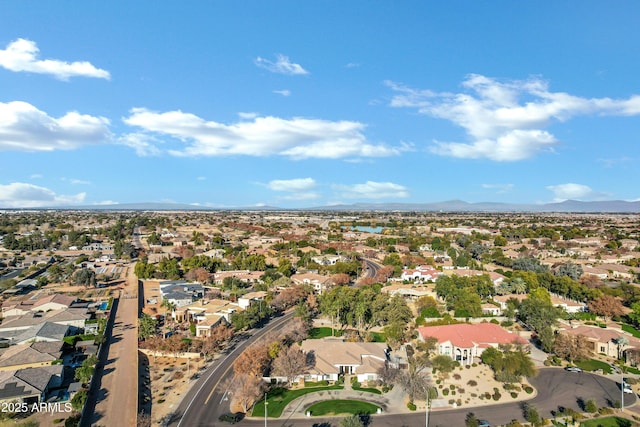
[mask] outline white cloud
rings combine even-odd
[[[510,192],[514,189],[514,184],[482,184],[482,188],[493,190],[497,190],[497,194],[501,194]]]
[[[316,181],[312,178],[296,178],[298,179],[282,180],[273,180],[267,183],[266,187],[273,191],[284,192],[292,193],[280,198],[287,200],[310,200],[320,198],[319,194],[312,191],[317,185]]]
[[[46,151],[75,149],[85,145],[104,143],[110,141],[109,120],[105,118],[81,114],[77,112],[69,112],[59,118],[52,117],[28,103],[20,101],[13,101],[6,103],[0,102],[0,151]]]
[[[0,50],[0,66],[15,72],[28,72],[42,74],[49,74],[61,80],[67,80],[71,77],[77,76],[110,79],[110,73],[105,70],[97,68],[89,62],[85,61],[76,61],[71,63],[54,59],[48,59],[42,60],[38,59],[39,50],[35,42],[25,39],[20,38],[10,43],[5,50]]]
[[[102,201],[94,202],[93,205],[110,205],[119,204],[119,202],[110,200],[106,200]]]
[[[137,155],[142,157],[157,156],[161,155],[161,150],[156,147],[155,143],[162,143],[158,139],[154,138],[150,135],[142,133],[132,133],[123,135],[118,139],[119,143],[134,149]]]
[[[281,95],[285,97],[289,97],[291,95],[291,91],[287,89],[282,89],[284,90],[275,90],[272,92]]]
[[[43,175],[41,174],[33,174],[29,177],[32,179],[39,179],[43,178]]]
[[[259,116],[258,113],[252,112],[240,112],[238,114],[241,119],[253,119]]]
[[[352,63],[348,63],[344,66],[347,68],[356,68],[360,67],[360,64],[358,63],[350,62]]]
[[[365,199],[404,198],[409,197],[409,192],[407,188],[401,185],[389,182],[379,182],[367,181],[367,183],[351,185],[334,185],[333,189],[339,192],[339,197],[346,199]]]
[[[251,121],[245,121],[229,124],[207,121],[195,115],[178,111],[158,113],[142,108],[131,109],[130,116],[123,119],[126,124],[142,128],[147,133],[129,137],[135,144],[130,141],[128,144],[139,149],[141,142],[149,143],[150,139],[141,137],[150,133],[172,137],[184,143],[186,147],[181,150],[168,150],[173,156],[219,156],[232,155],[265,156],[277,155],[289,157],[294,159],[319,158],[333,159],[355,157],[380,157],[398,155],[404,149],[369,143],[363,133],[365,125],[359,122],[347,121],[332,121],[302,118],[284,119],[276,117],[257,117]],[[149,147],[144,144],[142,152],[148,151]]]
[[[196,178],[198,181],[205,181],[207,178],[203,176],[200,176]]]
[[[26,183],[21,183],[17,182],[4,185],[0,185],[0,207],[5,208],[22,208],[45,207],[52,207],[79,204],[83,202],[86,196],[85,192],[74,195],[59,195],[47,188]]]
[[[299,179],[281,180],[273,180],[266,184],[268,188],[274,191],[306,191],[312,189],[316,187],[316,181],[312,178],[297,178]]]
[[[608,198],[608,194],[592,190],[589,186],[573,183],[565,183],[567,184],[552,185],[545,188],[553,192],[555,202],[561,202],[567,200],[604,200]]]
[[[302,66],[296,63],[292,63],[288,57],[281,54],[277,54],[275,62],[258,56],[255,60],[255,64],[260,67],[272,72],[281,74],[290,75],[304,75],[309,74],[309,71],[305,70]]]
[[[62,177],[61,180],[64,181],[68,182],[74,185],[89,185],[92,183],[89,181],[77,179],[74,179],[70,178]]]
[[[471,142],[436,142],[430,149],[436,154],[461,158],[485,158],[497,161],[515,161],[529,158],[541,151],[550,150],[558,143],[557,139],[545,129],[554,122],[562,122],[576,116],[589,114],[612,115],[640,115],[640,96],[634,95],[628,99],[616,100],[608,98],[584,98],[561,92],[551,92],[548,88],[548,83],[538,78],[521,81],[515,80],[501,82],[481,75],[471,74],[462,84],[466,92],[458,93],[439,93],[429,90],[418,90],[393,82],[385,82],[396,94],[389,105],[396,107],[416,108],[420,113],[449,121],[465,130]]]

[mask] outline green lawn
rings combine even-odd
[[[604,418],[589,420],[581,423],[580,426],[583,427],[630,427],[634,424],[631,421],[623,418],[613,416]]]
[[[591,372],[600,369],[602,369],[604,373],[610,374],[612,373],[611,366],[604,362],[594,359],[590,359],[588,360],[575,362],[575,365],[579,367],[585,371]]]
[[[361,386],[356,387],[356,386],[352,384],[352,389],[358,391],[368,392],[378,394],[382,394],[381,390],[375,388],[359,387]]]
[[[639,338],[640,338],[640,331],[636,329],[630,325],[626,324],[622,324],[621,326],[623,331],[627,332],[633,335],[634,337]]]
[[[327,400],[329,401],[320,402],[313,405],[308,408],[312,416],[336,415],[349,414],[373,414],[377,412],[378,406],[367,402],[351,400]]]
[[[293,390],[289,390],[282,388],[275,388],[269,391],[267,396],[268,412],[268,417],[272,417],[276,418],[280,417],[286,405],[295,399],[308,393],[326,390],[336,390],[343,389],[343,386],[334,385],[325,387],[307,388]],[[255,404],[252,412],[252,416],[257,417],[264,417],[264,399],[262,399]]]
[[[319,339],[332,336],[332,328],[328,327],[320,327],[318,328],[312,328],[309,332],[309,339]],[[343,331],[334,328],[333,332],[333,336],[341,336]]]
[[[386,342],[386,338],[384,334],[383,333],[375,332],[370,332],[370,333],[373,338],[373,342],[377,342],[382,343]]]

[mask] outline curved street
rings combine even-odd
[[[580,404],[590,399],[594,399],[599,407],[608,406],[622,398],[619,382],[620,378],[603,376],[587,373],[571,373],[559,368],[541,368],[537,377],[530,379],[531,384],[537,389],[537,395],[528,401],[537,407],[540,415],[546,418],[553,418],[553,413],[561,407],[572,408],[580,412]],[[514,419],[524,421],[522,410],[522,402],[515,402],[447,410],[431,410],[429,426],[434,427],[463,426],[466,415],[471,411],[480,419],[486,419],[494,425],[506,424]],[[181,423],[171,425],[206,426],[222,425],[217,417],[228,409],[224,409],[221,401],[223,390],[213,390],[207,387],[201,387],[196,396],[192,397],[193,401],[201,405],[206,395],[216,396],[217,400],[213,400],[202,407],[196,408],[191,407],[187,410]],[[370,426],[375,427],[392,427],[425,425],[425,412],[409,412],[405,409],[401,412],[372,416]],[[337,425],[340,418],[330,417],[306,418],[302,409],[279,419],[268,419],[268,425],[286,427],[319,426]],[[241,426],[253,426],[264,425],[264,419],[246,419],[237,424]],[[624,394],[624,407],[633,405],[638,401],[634,394]]]

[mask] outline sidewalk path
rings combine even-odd
[[[135,426],[137,421],[138,381],[137,336],[138,301],[137,296],[137,279],[133,272],[133,263],[128,267],[126,287],[122,292],[119,301],[114,324],[110,339],[109,350],[106,362],[102,370],[101,388],[98,393],[98,401],[91,419],[91,425],[108,427],[123,426]]]

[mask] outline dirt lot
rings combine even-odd
[[[188,368],[186,359],[178,359],[171,357],[149,357],[139,352],[139,360],[141,365],[140,390],[150,390],[151,396],[148,404],[150,400],[152,425],[156,426],[160,425],[162,419],[173,411],[178,405],[182,397],[196,381],[195,375],[201,372],[204,368],[205,364],[203,359],[190,359]]]

